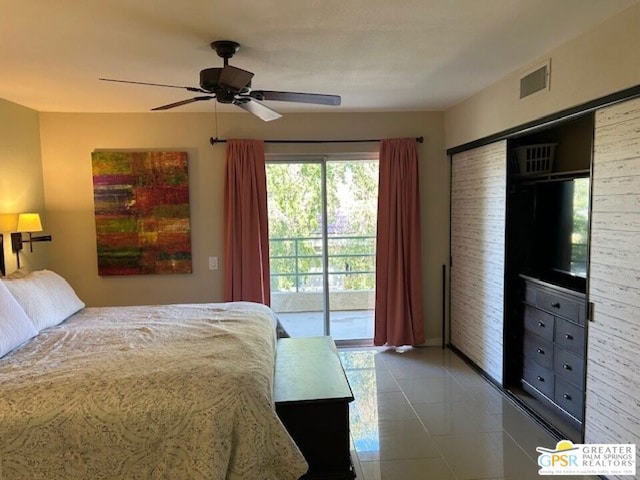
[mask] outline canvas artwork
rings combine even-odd
[[[119,275],[192,273],[188,171],[186,152],[107,152],[95,151],[92,155],[96,231],[97,237],[98,275]]]

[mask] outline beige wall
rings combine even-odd
[[[207,256],[222,256],[222,192],[224,168],[224,145],[210,146],[208,140],[215,128],[213,114],[178,113],[110,114],[69,114],[41,113],[38,127],[38,113],[0,99],[0,143],[3,147],[0,157],[0,213],[34,210],[43,212],[46,199],[45,230],[55,236],[52,244],[36,245],[36,252],[22,257],[33,268],[47,266],[66,276],[88,305],[217,301],[222,299],[222,271],[208,271]],[[423,262],[427,337],[437,339],[440,335],[441,295],[441,266],[448,258],[449,204],[449,168],[444,149],[477,139],[563,109],[640,83],[640,4],[545,55],[552,58],[552,87],[550,92],[520,101],[517,97],[519,70],[444,113],[354,113],[288,114],[283,119],[267,124],[245,114],[220,114],[218,120],[219,137],[228,138],[363,138],[425,135],[426,141],[420,148],[424,255]],[[94,149],[179,149],[189,152],[191,185],[193,274],[102,278],[97,275],[90,155]],[[335,145],[268,145],[268,153],[313,153],[368,150],[376,148],[375,144]],[[14,265],[13,257],[8,255],[9,271]],[[42,139],[42,168],[40,164],[40,135]]]
[[[210,146],[209,139],[214,133],[214,113],[167,113],[130,114],[73,114],[41,113],[42,152],[48,228],[56,240],[51,250],[50,268],[65,276],[88,306],[163,303],[221,301],[223,297],[223,271],[208,271],[208,256],[223,256],[222,214],[225,144]],[[91,152],[97,149],[159,149],[187,151],[189,155],[193,274],[103,277],[98,276],[92,187]],[[424,246],[423,262],[427,336],[437,342],[440,336],[441,302],[441,266],[448,257],[448,163],[444,150],[443,113],[361,113],[286,114],[282,119],[266,124],[245,113],[218,115],[218,136],[226,138],[315,139],[345,139],[425,136],[426,142],[420,146],[422,211]],[[369,144],[267,145],[267,153],[306,153],[359,152],[377,150],[378,143]]]
[[[4,252],[8,273],[16,269],[16,257],[11,251],[9,232],[6,230],[13,230],[17,221],[17,212],[37,212],[41,214],[45,230],[49,228],[45,214],[40,143],[39,113],[0,98],[0,233],[4,234]],[[21,264],[32,269],[46,267],[51,244],[41,243],[34,246],[34,252],[30,253],[27,245],[26,251],[21,254]]]
[[[519,100],[519,79],[522,73],[539,62],[534,61],[465,101],[449,109],[445,115],[446,144],[448,148],[460,145],[580,104],[640,84],[640,4],[637,4],[593,29],[541,57],[540,62],[551,57],[551,88],[549,92]]]

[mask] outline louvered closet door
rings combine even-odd
[[[585,438],[586,443],[640,443],[640,98],[597,111],[594,149],[589,300],[594,303],[593,322],[589,323],[587,363]]]
[[[506,159],[507,151],[506,140],[454,155],[452,159],[451,214],[451,253],[452,257],[451,278],[450,342],[498,382],[502,383],[503,357],[504,266],[505,252]]]

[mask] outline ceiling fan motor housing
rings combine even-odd
[[[233,103],[236,94],[246,94],[250,92],[251,88],[251,81],[239,92],[235,92],[219,84],[219,79],[223,68],[218,68],[214,67],[201,70],[200,73],[200,86],[202,89],[215,94],[217,99],[221,103]]]

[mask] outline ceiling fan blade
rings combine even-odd
[[[251,97],[258,100],[267,100],[304,103],[338,106],[341,104],[341,97],[336,95],[329,95],[308,93],[286,92],[259,90],[255,90],[250,92]]]
[[[170,109],[181,106],[200,101],[215,99],[215,96],[199,96],[201,97],[196,97],[189,99],[161,106],[152,108],[153,111]]]
[[[155,86],[174,88],[185,89],[189,91],[203,93],[211,93],[207,91],[200,88],[194,87],[181,86],[173,85],[152,83],[133,81],[114,79],[103,78],[99,78],[99,80],[104,81],[122,83],[142,85]]]
[[[249,72],[230,65],[225,65],[220,74],[219,82],[222,86],[226,87],[235,92],[240,92],[249,84],[254,75],[252,72]]]
[[[276,111],[256,100],[249,97],[236,98],[234,104],[247,111],[255,115],[261,119],[266,122],[278,119],[282,117],[282,115]]]

